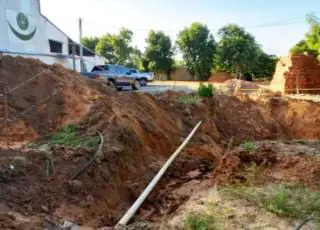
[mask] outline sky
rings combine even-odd
[[[287,55],[290,48],[296,44],[299,40],[303,39],[305,34],[308,30],[308,26],[305,19],[306,14],[313,12],[320,16],[320,0],[53,0],[41,0],[41,7],[42,13],[73,39],[79,41],[79,31],[78,20],[81,16],[83,20],[83,36],[100,36],[107,32],[112,33],[116,33],[122,26],[131,30],[134,32],[132,44],[142,50],[145,48],[145,39],[149,30],[162,30],[174,40],[179,32],[193,22],[199,22],[207,25],[217,41],[219,39],[217,35],[218,30],[223,26],[230,23],[235,23],[243,27],[254,36],[265,52],[281,56]]]

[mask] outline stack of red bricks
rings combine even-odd
[[[284,93],[294,93],[319,94],[320,92],[320,63],[316,58],[311,55],[293,55],[288,57],[282,58],[279,61],[277,65],[276,71],[271,84],[271,88],[273,88]]]

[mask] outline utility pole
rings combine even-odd
[[[76,52],[76,45],[72,40],[72,52],[73,66],[73,70],[75,73],[76,69],[76,62],[75,58]]]
[[[80,40],[79,45],[80,63],[80,71],[83,72],[83,54],[82,39],[82,20],[83,19],[79,18],[79,38]]]

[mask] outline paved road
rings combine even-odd
[[[196,91],[199,85],[199,83],[197,82],[187,82],[161,81],[154,81],[156,82],[149,83],[148,86],[144,87],[140,87],[142,88],[137,92],[147,92],[153,94],[170,90],[175,91],[183,91],[187,93],[191,93]],[[220,84],[215,84],[215,86],[218,86]]]
[[[145,92],[149,93],[154,94],[167,91],[169,90],[178,91],[183,91],[187,93],[189,93],[196,92],[199,85],[199,83],[197,82],[188,82],[160,81],[157,81],[150,83],[145,87],[141,87],[141,88],[138,92],[144,93]],[[320,95],[305,95],[299,94],[301,95],[285,95],[288,97],[295,99],[307,100],[311,100],[316,102],[320,102]],[[258,85],[263,88],[268,88],[268,86],[264,85]],[[222,84],[216,83],[214,85],[217,87]]]
[[[176,91],[183,91],[187,93],[190,93],[195,92],[196,89],[186,86],[181,86],[163,85],[159,85],[155,83],[152,83],[147,86],[143,87],[137,92],[145,92],[153,94],[162,92],[171,90]]]

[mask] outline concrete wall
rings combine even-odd
[[[61,64],[68,68],[73,68],[73,63],[72,59],[69,54],[68,45],[69,40],[67,35],[40,13],[40,9],[39,0],[0,0],[0,52],[15,56],[19,55],[25,57],[36,58],[48,64],[60,63]],[[93,65],[104,64],[104,60],[96,55],[92,57],[85,57],[85,63],[88,70],[91,70]],[[50,50],[49,39],[62,43],[62,54],[52,53]],[[77,60],[77,70],[80,71],[79,57]]]

